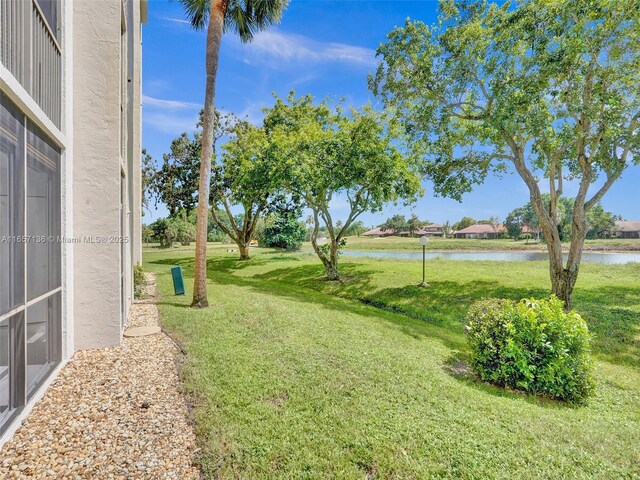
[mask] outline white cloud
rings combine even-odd
[[[197,103],[174,100],[169,100],[152,97],[146,95],[142,95],[143,106],[154,107],[169,110],[194,109],[200,109],[203,107]]]
[[[156,98],[147,95],[143,95],[143,123],[148,126],[157,131],[168,134],[177,135],[183,132],[192,132],[196,130],[196,125],[198,121],[198,114],[202,106],[196,103],[178,100]]]
[[[285,33],[274,30],[268,30],[257,34],[251,43],[242,45],[236,37],[234,44],[237,48],[241,48],[247,57],[247,62],[269,62],[273,65],[273,61],[292,63],[329,63],[334,62],[347,63],[357,67],[374,67],[376,63],[374,50],[366,48],[342,43],[326,42],[320,42],[301,35]]]
[[[155,111],[157,112],[145,112],[143,115],[143,123],[162,133],[177,135],[181,134],[183,132],[195,132],[198,119],[198,115],[193,115],[189,116]]]
[[[189,21],[183,19],[179,19],[170,17],[159,17],[160,19],[176,23],[191,25]]]

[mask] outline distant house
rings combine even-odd
[[[414,232],[416,236],[422,236],[443,237],[444,235],[442,225],[436,224],[431,224],[417,230]]]
[[[535,229],[527,225],[523,225],[521,228],[521,236],[525,235],[529,235],[533,238],[534,237],[539,240],[540,236],[540,229]]]
[[[615,224],[616,236],[619,238],[640,238],[640,221],[616,221]]]
[[[454,238],[471,239],[495,239],[500,237],[502,233],[506,232],[505,226],[501,224],[496,225],[482,224],[475,224],[454,233]]]
[[[363,233],[362,236],[377,238],[395,235],[400,236],[407,237],[411,235],[410,230],[405,230],[397,232],[391,229],[384,230],[379,228],[376,228]],[[438,224],[431,224],[424,227],[417,229],[412,234],[417,237],[424,236],[443,236],[442,226]]]

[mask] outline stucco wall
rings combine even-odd
[[[142,224],[141,159],[142,138],[141,133],[141,99],[142,50],[141,46],[142,40],[142,30],[140,14],[140,3],[132,0],[129,4],[129,45],[128,49],[130,70],[130,94],[131,110],[129,130],[130,134],[130,149],[131,181],[130,185],[131,197],[131,221],[132,263],[142,263]]]
[[[73,2],[73,46],[74,50],[73,97],[73,229],[75,238],[117,237],[120,232],[120,194],[121,164],[120,132],[121,44],[121,26],[123,9],[121,0],[81,0]],[[76,350],[115,345],[121,342],[121,303],[120,246],[118,242],[90,243],[83,240],[74,245],[74,337]],[[129,278],[131,266],[130,257],[126,269]]]

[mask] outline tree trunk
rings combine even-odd
[[[313,211],[313,216],[314,220],[313,227],[310,238],[313,249],[325,267],[326,276],[328,280],[339,280],[338,267],[338,262],[337,247],[338,243],[331,234],[333,230],[332,226],[329,230],[331,238],[331,242],[329,255],[326,254],[317,242],[317,238],[319,230],[319,214],[318,210],[314,208]]]
[[[334,263],[330,262],[325,265],[327,279],[331,281],[336,281],[340,279],[340,277],[338,271],[337,264],[332,264]]]
[[[327,279],[333,281],[341,279],[338,272],[338,248],[336,240],[332,240],[329,257],[325,263],[325,267]]]
[[[238,245],[240,253],[240,260],[248,260],[250,259],[249,250],[249,244],[246,244],[238,243]]]
[[[574,207],[572,229],[572,236],[566,266],[559,271],[552,272],[552,291],[557,297],[565,302],[565,309],[570,310],[573,306],[573,290],[578,277],[579,270],[584,243],[587,234],[586,213],[583,203],[575,202]]]
[[[211,165],[213,150],[213,142],[215,111],[215,87],[223,28],[226,0],[212,0],[207,36],[206,57],[206,75],[205,102],[203,114],[202,148],[201,155],[197,217],[195,273],[192,307],[206,308],[208,304],[206,281],[207,275],[207,257],[206,253],[207,241],[207,231]]]

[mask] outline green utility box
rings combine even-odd
[[[181,266],[175,266],[177,267],[172,267],[171,271],[172,275],[175,295],[184,295],[185,293],[183,276]]]

